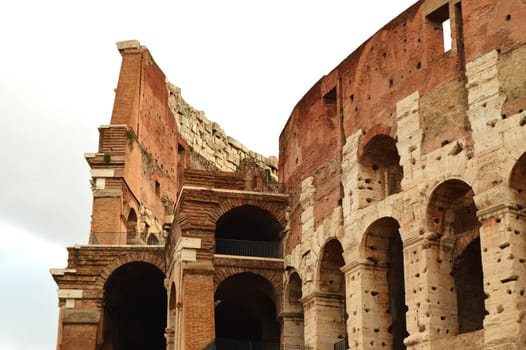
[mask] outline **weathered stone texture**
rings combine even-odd
[[[280,137],[279,173],[275,158],[265,158],[245,148],[183,100],[179,89],[167,82],[146,48],[134,40],[118,44],[123,60],[111,124],[100,128],[99,152],[85,155],[92,169],[94,203],[89,245],[70,248],[67,268],[51,271],[59,287],[59,349],[109,349],[120,344],[111,320],[126,312],[127,292],[120,289],[136,276],[145,279],[157,274],[158,294],[148,294],[149,308],[166,305],[166,327],[154,335],[162,348],[200,350],[214,342],[219,349],[224,338],[236,338],[242,348],[249,348],[248,339],[306,349],[392,349],[396,350],[481,349],[526,349],[526,218],[526,70],[526,25],[526,2],[519,0],[420,0],[380,30],[319,81],[297,102]],[[444,50],[443,25],[451,24],[451,50]]]
[[[188,145],[191,152],[196,152],[207,161],[211,163],[217,169],[223,171],[236,171],[241,163],[244,159],[253,159],[264,168],[270,170],[272,174],[276,175],[277,171],[277,159],[274,157],[266,157],[249,150],[236,140],[226,135],[218,124],[207,119],[202,111],[198,111],[186,103],[182,97],[180,89],[172,84],[168,83],[169,96],[169,104],[177,122],[179,132]]]

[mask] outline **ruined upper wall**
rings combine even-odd
[[[85,154],[92,171],[92,179],[94,199],[90,242],[102,244],[140,244],[153,234],[152,240],[161,244],[166,233],[164,227],[171,224],[174,204],[185,181],[185,169],[199,169],[213,171],[239,172],[248,176],[258,169],[274,182],[277,175],[277,160],[273,157],[267,158],[249,150],[235,140],[227,136],[216,123],[210,122],[203,113],[194,109],[184,101],[178,88],[167,82],[165,75],[155,62],[148,49],[135,40],[116,43],[123,60],[122,62],[110,125],[100,127],[99,149],[97,153]],[[245,164],[250,164],[252,170],[248,171]]]
[[[263,169],[268,169],[273,176],[277,177],[277,158],[272,156],[268,158],[257,153],[249,150],[235,139],[227,135],[217,123],[208,120],[203,112],[195,109],[184,100],[181,93],[181,89],[171,83],[167,83],[167,87],[169,92],[169,105],[177,123],[179,132],[181,136],[186,142],[191,153],[195,152],[200,157],[210,166],[222,171],[234,171],[239,170],[240,163],[246,159],[254,161]]]

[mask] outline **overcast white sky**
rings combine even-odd
[[[66,246],[87,242],[91,209],[89,170],[82,153],[97,151],[99,125],[109,124],[121,57],[114,43],[121,40],[137,39],[147,46],[170,81],[181,88],[185,100],[196,108],[204,111],[208,119],[219,123],[225,132],[255,151],[266,155],[277,154],[279,134],[295,104],[319,78],[330,71],[364,41],[417,0],[283,0],[247,1],[237,0],[105,1],[17,0],[2,3],[0,14],[0,113],[2,130],[0,149],[0,350],[51,349],[55,348],[58,310],[55,285],[48,271],[52,267],[66,267]]]

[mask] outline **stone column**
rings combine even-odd
[[[391,317],[389,314],[389,295],[387,277],[387,265],[383,264],[376,264],[368,260],[363,260],[359,261],[354,261],[346,265],[342,270],[345,274],[347,295],[347,312],[349,316],[347,330],[349,342],[349,348],[354,350],[363,349],[368,349],[391,348],[392,342],[392,336],[389,332],[389,328],[391,323]]]
[[[293,312],[289,311],[280,313],[279,317],[281,320],[281,344],[286,346],[287,345],[292,347],[297,346],[304,346],[304,318],[303,313],[297,312]]]
[[[478,211],[478,217],[482,225],[480,229],[481,251],[484,279],[484,289],[487,296],[485,307],[488,313],[484,319],[484,338],[486,349],[521,349],[526,347],[525,341],[526,327],[524,317],[526,313],[526,224],[526,217],[522,212],[503,205],[497,205]]]
[[[332,349],[334,344],[345,337],[345,322],[342,311],[343,305],[343,298],[340,294],[330,293],[313,292],[300,300],[304,307],[305,337],[305,345],[314,349]]]
[[[447,237],[441,238],[433,233],[419,235],[417,234],[404,242],[405,282],[405,297],[408,310],[406,314],[407,328],[409,335],[404,342],[408,349],[441,349],[441,345],[434,340],[455,335],[458,331],[457,314],[457,306],[454,279],[451,275],[453,261],[452,250],[455,239]]]

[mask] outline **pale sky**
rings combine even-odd
[[[238,0],[104,1],[19,0],[2,3],[0,13],[0,114],[3,132],[0,141],[0,294],[0,350],[55,349],[58,313],[56,286],[47,269],[65,267],[67,254],[65,246],[87,243],[91,210],[91,192],[89,184],[89,168],[83,157],[84,153],[97,151],[99,126],[109,124],[121,58],[115,46],[116,41],[136,39],[149,48],[155,60],[171,82],[181,88],[185,100],[221,126],[226,133],[254,151],[267,155],[277,155],[279,135],[295,104],[323,75],[328,73],[369,37],[417,0],[317,0]]]

